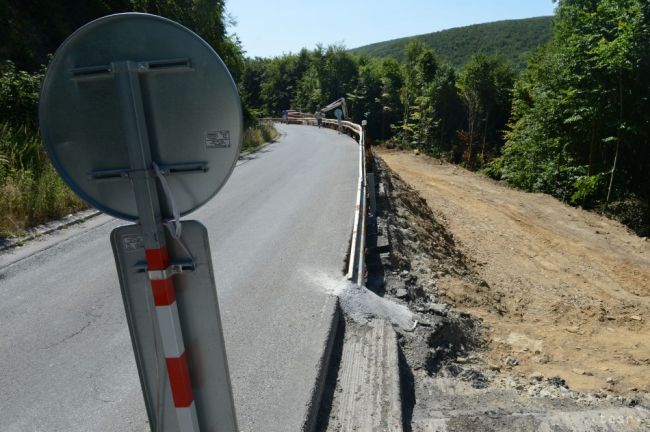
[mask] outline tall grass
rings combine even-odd
[[[58,218],[87,207],[63,182],[50,163],[40,142],[38,135],[27,128],[13,127],[5,123],[0,125],[0,237],[8,237],[22,234],[29,228],[47,221]]]
[[[242,152],[255,150],[262,145],[268,142],[274,141],[279,136],[279,132],[275,128],[272,123],[265,122],[258,125],[249,127],[244,131],[242,147]]]
[[[87,207],[85,203],[70,191],[52,167],[41,143],[37,130],[38,126],[37,111],[39,91],[45,70],[31,73],[18,70],[11,61],[0,62],[0,237],[7,237],[21,234],[28,228]]]

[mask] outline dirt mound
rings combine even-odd
[[[460,168],[426,157],[400,152],[381,151],[380,155],[388,165],[418,191],[422,198],[397,176],[392,179],[395,217],[390,218],[388,231],[394,244],[396,265],[408,263],[411,273],[420,279],[432,276],[423,286],[430,294],[483,321],[487,346],[486,360],[493,368],[524,377],[534,373],[547,377],[562,377],[571,389],[614,395],[650,391],[650,347],[647,343],[650,327],[650,242],[631,233],[620,224],[595,214],[567,206],[546,195],[525,193]]]
[[[525,301],[512,301],[511,291],[496,280],[482,277],[491,263],[475,253],[482,248],[503,248],[505,254],[513,250],[490,238],[482,238],[487,244],[472,244],[476,249],[468,248],[463,238],[452,229],[448,218],[456,218],[463,223],[465,214],[452,212],[445,214],[431,210],[430,204],[381,160],[371,158],[368,165],[373,170],[376,181],[377,209],[368,222],[368,287],[377,293],[409,307],[419,323],[413,331],[397,328],[401,353],[403,414],[405,430],[420,431],[437,430],[464,431],[555,430],[559,431],[644,430],[648,424],[650,397],[637,389],[629,389],[625,395],[617,394],[618,378],[605,379],[606,387],[575,392],[563,366],[571,365],[573,351],[562,347],[568,355],[567,363],[558,363],[557,350],[550,350],[545,334],[554,327],[537,328],[538,333],[532,334],[530,328],[540,324],[541,317],[531,327],[523,324],[531,309],[524,306],[539,301],[537,292],[529,292]],[[556,316],[545,317],[546,322],[563,319],[560,315],[567,312],[560,300],[538,312],[543,315],[555,310]],[[517,259],[512,257],[498,266],[502,275],[517,272]],[[584,376],[592,372],[577,369],[573,364],[574,372]],[[610,428],[610,423],[621,419],[627,423]],[[538,366],[554,365],[540,372]],[[463,201],[467,197],[459,196],[451,198]]]

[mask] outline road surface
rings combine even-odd
[[[335,300],[314,276],[341,279],[353,221],[358,173],[358,147],[352,139],[329,130],[304,126],[284,125],[279,127],[283,135],[278,141],[240,161],[228,183],[217,196],[190,217],[202,221],[208,228],[239,423],[242,431],[299,431],[306,419],[320,361],[335,308]],[[0,256],[0,424],[4,432],[143,431],[149,430],[109,241],[110,230],[124,222],[103,216]]]

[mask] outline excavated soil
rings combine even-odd
[[[648,345],[641,342],[646,332],[647,285],[645,259],[649,243],[634,236],[614,222],[563,205],[548,197],[522,193],[461,169],[431,159],[403,153],[380,151],[382,159],[370,156],[368,162],[374,178],[376,205],[371,202],[367,241],[367,287],[388,302],[408,307],[418,324],[412,328],[394,324],[400,347],[403,425],[405,431],[538,431],[573,432],[649,430],[650,424],[650,399],[647,376]],[[595,232],[596,243],[589,243],[590,230],[603,232],[603,239]],[[576,284],[576,272],[584,277],[584,283]]]
[[[377,153],[397,175],[387,176],[400,184],[391,186],[394,215],[385,220],[392,244],[386,288],[387,294],[408,300],[413,310],[429,313],[449,307],[458,312],[451,321],[465,328],[472,322],[469,340],[455,340],[452,356],[461,356],[460,363],[469,362],[464,356],[467,346],[474,348],[489,370],[513,387],[519,386],[518,381],[546,382],[583,393],[625,400],[650,391],[650,313],[650,242],[633,234],[620,224],[599,215],[568,206],[547,195],[526,193],[467,170],[435,159],[410,153],[377,149]],[[406,344],[405,354],[411,357],[411,366],[419,364],[430,373],[437,371],[436,353],[426,352],[417,357]],[[438,325],[433,318],[424,318],[424,327]],[[432,301],[444,304],[431,306]]]

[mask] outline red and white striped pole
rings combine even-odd
[[[179,428],[180,432],[200,432],[199,426],[179,317],[172,271],[167,245],[160,202],[156,185],[156,177],[152,169],[153,164],[140,83],[139,73],[147,72],[137,62],[125,61],[111,64],[111,69],[117,74],[123,110],[124,126],[127,132],[127,146],[131,168],[130,177],[135,195],[138,214],[138,222],[142,229],[147,265],[147,270],[151,285],[160,335]]]
[[[170,271],[170,262],[167,248],[165,244],[160,249],[146,249],[145,252],[159,329],[166,362],[168,376],[180,431],[185,432],[199,432],[199,427],[187,360],[178,312],[173,276]]]

